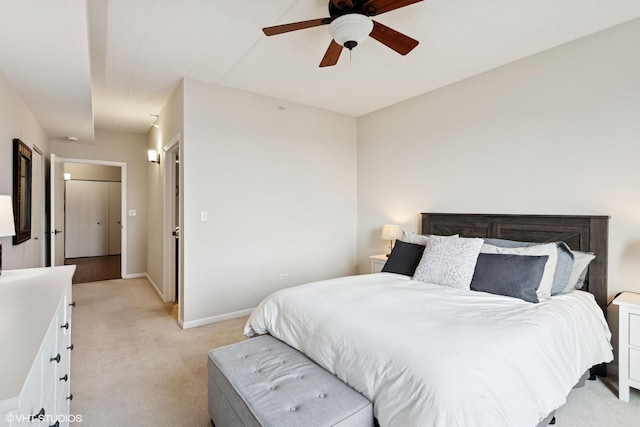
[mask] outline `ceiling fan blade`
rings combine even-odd
[[[390,48],[402,55],[406,55],[418,45],[419,41],[409,37],[391,28],[385,26],[374,20],[374,27],[370,35],[371,37]]]
[[[370,0],[364,4],[362,9],[365,14],[369,16],[372,16],[381,14],[419,2],[424,0]]]
[[[323,18],[321,19],[317,19],[297,22],[269,27],[263,28],[264,35],[270,36],[289,32],[303,29],[310,28],[331,23],[332,19],[330,18]]]
[[[351,9],[353,8],[353,4],[352,0],[331,0],[331,2],[336,8],[340,10]]]
[[[338,60],[343,48],[343,46],[332,40],[319,66],[322,67],[333,66],[337,64]]]

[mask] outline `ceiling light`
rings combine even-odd
[[[333,20],[329,26],[329,31],[333,39],[339,44],[351,50],[366,39],[373,29],[374,25],[372,20],[367,16],[357,13],[351,13],[339,17]]]
[[[158,129],[160,128],[159,123],[159,115],[151,114],[150,115],[154,117],[155,117],[155,119],[151,124],[151,126]]]

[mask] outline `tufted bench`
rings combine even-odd
[[[292,427],[333,426],[348,427],[373,427],[372,405],[367,399],[334,376],[314,363],[301,353],[269,335],[263,335],[231,345],[211,350],[208,359],[208,410],[215,427],[257,426]]]

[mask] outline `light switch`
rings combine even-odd
[[[129,216],[134,217],[132,216],[136,216],[136,210],[134,209],[132,209],[128,211]]]
[[[202,222],[206,222],[208,219],[208,211],[201,211],[201,220]]]

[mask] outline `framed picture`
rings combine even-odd
[[[32,150],[23,142],[19,139],[14,139],[14,163],[13,170],[14,174],[13,179],[13,201],[14,217],[16,229],[16,234],[13,238],[13,244],[16,245],[28,240],[31,238],[32,193]]]

